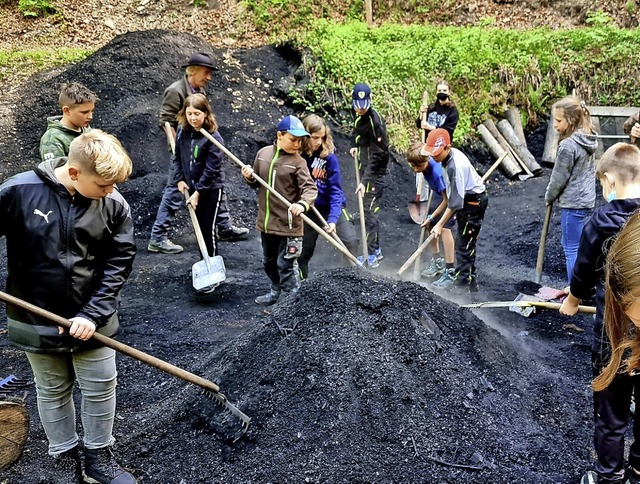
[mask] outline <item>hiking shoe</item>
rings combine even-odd
[[[217,229],[217,237],[216,237],[218,241],[230,241],[246,239],[249,233],[249,229],[242,227],[238,227],[231,225],[230,227],[223,229]]]
[[[374,254],[378,262],[382,260],[384,257],[380,248],[379,248],[374,251],[373,256]]]
[[[86,482],[96,484],[134,484],[138,482],[131,474],[123,469],[116,461],[113,455],[110,446],[98,449],[89,449],[85,448],[85,467],[84,476]]]
[[[439,289],[447,289],[454,285],[456,280],[456,276],[455,269],[448,269],[444,270],[442,274],[438,280],[432,283],[432,287]]]
[[[589,471],[583,475],[580,481],[580,484],[597,484],[598,480],[598,476],[596,472],[593,471]]]
[[[278,300],[280,296],[279,292],[271,291],[264,295],[255,298],[255,303],[259,305],[265,306],[269,306],[275,304]]]
[[[79,484],[83,482],[80,458],[78,450],[78,446],[73,448],[54,457],[55,480],[50,482],[56,484]]]
[[[426,269],[421,272],[421,278],[431,279],[440,276],[444,272],[446,267],[444,258],[432,258],[429,265]]]
[[[171,241],[167,239],[165,239],[159,242],[150,241],[147,248],[148,252],[156,253],[177,254],[183,252],[184,249],[181,245],[175,244]]]

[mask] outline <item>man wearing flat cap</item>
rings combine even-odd
[[[216,69],[212,57],[206,53],[193,53],[184,67],[185,75],[180,79],[173,83],[164,91],[163,102],[160,114],[160,123],[163,130],[167,121],[171,126],[171,136],[175,139],[177,124],[176,116],[181,109],[187,96],[198,93],[206,95],[205,87],[212,78],[212,72]],[[178,190],[177,185],[172,184],[172,177],[170,172],[169,181],[164,190],[161,203],[151,233],[151,237],[147,251],[173,254],[183,252],[183,247],[174,243],[168,239],[168,230],[177,210],[184,205],[184,197]],[[246,228],[232,226],[227,204],[227,197],[223,194],[219,207],[216,220],[217,240],[236,240],[246,237],[249,232]]]

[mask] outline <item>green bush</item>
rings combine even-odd
[[[458,141],[471,132],[473,126],[494,114],[501,114],[506,106],[513,105],[522,108],[524,117],[534,124],[539,114],[547,115],[551,103],[575,88],[591,104],[640,105],[640,91],[635,88],[635,80],[639,78],[640,68],[633,61],[640,36],[639,30],[621,30],[608,25],[577,30],[560,30],[540,29],[521,31],[484,27],[449,27],[387,24],[371,30],[362,22],[337,23],[319,20],[298,35],[297,44],[311,53],[304,61],[312,83],[305,87],[305,94],[312,94],[312,103],[317,109],[348,110],[351,86],[358,81],[371,84],[374,105],[385,117],[394,142],[401,149],[417,134],[414,125],[423,91],[428,90],[433,101],[437,80],[444,79],[451,83],[461,118],[455,135]]]
[[[18,10],[26,17],[36,17],[43,16],[56,12],[54,7],[49,0],[19,0],[18,5]]]
[[[5,50],[0,50],[0,81],[10,76],[21,78],[25,78],[32,73],[38,71],[82,60],[93,52],[85,49],[67,48],[61,48],[59,49],[33,50],[21,50],[17,49]]]

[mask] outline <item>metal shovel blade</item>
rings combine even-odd
[[[226,269],[223,260],[221,256],[215,256],[213,257],[209,257],[209,264],[204,260],[195,263],[192,267],[192,281],[194,289],[201,290],[214,286],[215,287],[226,279]]]
[[[417,224],[421,224],[425,221],[428,214],[428,201],[409,201],[407,206],[411,219]]]

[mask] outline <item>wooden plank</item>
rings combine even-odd
[[[542,161],[546,163],[553,164],[555,163],[559,138],[558,132],[554,129],[553,124],[553,117],[550,117],[548,123],[546,135],[544,148],[542,157]]]
[[[600,116],[605,117],[628,117],[635,114],[639,112],[639,108],[635,107],[627,107],[605,106],[586,106],[592,116],[596,117]]]

